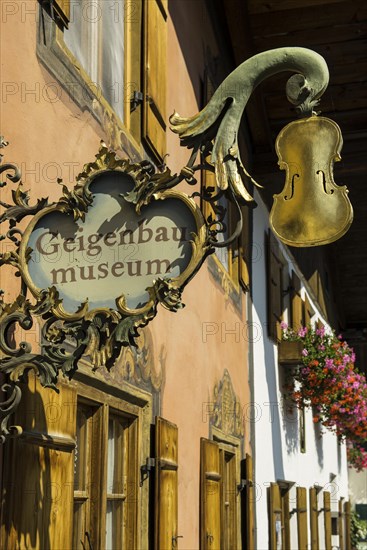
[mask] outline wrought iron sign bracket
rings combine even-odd
[[[262,80],[281,71],[294,71],[285,88],[288,98],[306,119],[287,125],[276,144],[281,168],[288,170],[284,194],[277,195],[270,217],[272,228],[282,241],[297,246],[310,246],[332,241],[341,236],[351,224],[352,212],[345,188],[338,188],[332,180],[332,161],[340,159],[341,137],[334,122],[316,117],[314,109],[328,84],[328,70],[324,59],[313,51],[302,48],[281,48],[259,54],[246,61],[227,77],[201,112],[188,119],[174,113],[170,119],[172,129],[191,151],[188,163],[175,175],[165,165],[158,171],[148,160],[135,164],[119,158],[102,143],[94,162],[85,165],[72,190],[63,184],[61,197],[56,203],[42,197],[31,205],[28,191],[24,190],[18,168],[11,164],[0,165],[0,172],[7,176],[0,186],[19,184],[11,193],[11,202],[1,200],[0,224],[9,224],[1,239],[14,248],[0,253],[0,265],[14,268],[20,280],[19,294],[13,302],[7,304],[2,293],[0,303],[0,376],[5,377],[2,388],[6,398],[0,403],[1,441],[20,434],[22,428],[9,422],[21,399],[19,383],[30,369],[34,370],[43,386],[56,389],[59,373],[72,377],[82,356],[89,357],[94,369],[103,366],[111,369],[123,346],[134,345],[140,329],[156,316],[158,305],[175,312],[183,306],[181,299],[182,291],[215,248],[228,246],[240,236],[242,229],[241,205],[254,206],[254,200],[245,184],[247,180],[257,185],[240,159],[238,135],[241,118],[251,93]],[[298,159],[297,170],[293,174],[294,152],[288,148],[298,134],[307,140],[309,126],[322,133],[323,143],[328,143],[328,131],[336,143],[330,150],[322,149],[333,160],[318,166],[319,199],[316,205],[300,194],[303,156]],[[215,173],[217,185],[188,195],[176,188],[182,181],[196,187],[200,170]],[[17,342],[17,325],[28,332],[36,322],[40,325],[42,347],[34,352],[29,342]],[[219,203],[223,195],[232,203],[238,215],[234,232],[226,238],[226,209]],[[328,229],[315,237],[307,228],[312,227],[315,218],[321,218]],[[200,197],[212,207],[213,215],[204,216],[194,198]],[[307,215],[298,224],[294,217],[294,211],[300,212],[300,203]],[[319,216],[318,203],[326,211],[328,220]],[[341,201],[343,208],[328,207],[335,200]],[[24,230],[26,217],[30,220]],[[333,215],[337,209],[339,220]],[[123,259],[117,255],[125,251]],[[103,255],[97,265],[98,254]],[[2,140],[1,148],[8,144]]]

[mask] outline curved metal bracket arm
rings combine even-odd
[[[292,71],[297,73],[288,80],[286,88],[287,99],[304,115],[310,115],[327,86],[329,79],[329,71],[324,58],[312,50],[296,47],[288,47],[266,51],[254,56],[243,63],[228,76],[218,88],[205,108],[196,115],[186,118],[182,117],[176,112],[170,117],[171,129],[179,135],[183,145],[190,147],[213,140],[211,160],[215,167],[216,178],[219,188],[225,190],[229,186],[240,201],[248,202],[253,201],[242,180],[240,172],[241,168],[252,182],[256,184],[241,161],[238,144],[238,132],[242,116],[249,98],[256,86],[269,77],[283,71]]]

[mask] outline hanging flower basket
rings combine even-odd
[[[283,338],[278,347],[280,364],[299,366],[292,373],[285,387],[285,397],[299,408],[312,408],[314,422],[319,423],[337,435],[340,440],[345,440],[347,444],[349,463],[357,469],[367,468],[367,382],[365,376],[355,368],[355,353],[341,337],[337,338],[333,332],[326,332],[324,328],[301,327],[297,332],[288,328],[286,324],[282,322]]]
[[[278,343],[278,363],[285,367],[296,367],[302,365],[302,351],[304,347],[301,341],[293,341],[283,340]]]

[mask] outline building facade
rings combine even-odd
[[[261,196],[256,195],[257,209],[243,208],[244,225],[242,235],[231,245],[210,255],[183,293],[184,308],[175,313],[160,308],[154,320],[140,332],[136,347],[124,347],[111,370],[99,365],[104,361],[86,352],[71,380],[60,376],[58,393],[42,386],[31,368],[21,384],[22,399],[12,423],[23,427],[21,436],[7,440],[2,449],[1,549],[172,549],[315,549],[350,548],[347,468],[345,448],[331,435],[319,435],[308,412],[301,420],[297,412],[287,415],[282,403],[282,384],[287,366],[278,365],[279,322],[284,321],[333,323],[293,254],[269,235],[268,212]],[[175,111],[183,115],[194,115],[207,103],[216,88],[236,66],[235,45],[222,4],[195,0],[48,0],[2,1],[2,86],[1,131],[9,145],[4,152],[5,162],[13,162],[21,168],[24,189],[29,189],[33,202],[40,197],[60,198],[61,182],[71,190],[84,165],[93,161],[102,141],[120,156],[133,162],[150,161],[161,170],[166,164],[178,174],[188,163],[190,152],[169,129],[169,116]],[[1,284],[5,303],[13,303],[20,290],[12,268],[1,266]],[[42,351],[41,323],[28,330],[20,328],[14,333],[14,347],[25,339],[36,350]],[[216,185],[213,175],[201,173],[195,189],[183,181],[179,189],[188,194]],[[245,124],[239,137],[243,158],[251,162],[252,138]],[[228,209],[223,239],[235,222],[229,201],[222,197],[220,205]],[[1,203],[10,202],[11,184],[1,189]],[[124,260],[139,251],[123,248]],[[276,277],[278,298],[270,286]],[[6,252],[12,244],[5,239],[2,245]]]

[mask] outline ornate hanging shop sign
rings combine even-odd
[[[140,170],[124,161],[118,163],[120,168],[100,170],[87,176],[77,191],[82,201],[89,204],[87,211],[78,211],[78,207],[73,208],[73,215],[68,211],[64,198],[54,205],[42,209],[33,219],[25,231],[19,250],[22,277],[33,294],[38,300],[44,288],[55,288],[61,301],[54,309],[55,314],[63,319],[77,320],[98,310],[113,309],[127,315],[138,316],[149,313],[157,300],[170,309],[179,307],[179,291],[201,263],[205,255],[206,231],[204,220],[196,203],[186,195],[178,191],[168,190],[154,196],[149,204],[138,210],[127,199],[136,186]]]
[[[82,356],[89,356],[94,368],[101,366],[111,367],[121,351],[121,346],[134,345],[140,328],[144,326],[156,315],[158,304],[174,312],[182,307],[181,298],[182,290],[200,267],[207,254],[212,252],[218,230],[206,223],[196,201],[184,193],[170,187],[186,176],[172,176],[169,170],[157,173],[149,162],[134,164],[119,158],[103,144],[94,162],[86,165],[77,179],[77,184],[71,192],[63,185],[63,195],[58,202],[49,203],[48,199],[40,199],[32,207],[20,181],[12,196],[14,204],[0,203],[5,210],[0,221],[9,223],[9,231],[2,237],[14,244],[14,250],[0,254],[0,266],[9,265],[17,269],[21,284],[19,296],[12,304],[0,303],[0,345],[3,355],[0,365],[0,371],[9,376],[4,388],[11,395],[0,407],[3,419],[2,432],[4,438],[19,432],[18,427],[8,428],[7,421],[20,399],[19,379],[29,369],[35,370],[43,386],[56,387],[59,371],[72,377]],[[33,352],[28,342],[14,346],[13,331],[16,322],[26,331],[32,327],[36,317],[41,323],[42,351]],[[19,182],[20,174],[14,165],[2,165],[1,172],[6,170],[9,181]],[[23,231],[17,225],[30,215],[32,219]]]
[[[238,145],[238,135],[241,118],[252,91],[265,78],[282,71],[297,72],[287,82],[287,96],[308,122],[295,125],[278,136],[277,147],[281,168],[288,169],[285,191],[276,198],[269,222],[280,240],[293,246],[311,246],[331,242],[346,232],[352,220],[352,210],[345,188],[338,188],[333,181],[332,163],[339,158],[341,142],[335,123],[317,117],[313,109],[328,85],[328,70],[324,59],[313,51],[302,48],[281,48],[259,54],[246,61],[230,74],[216,91],[207,106],[195,116],[186,119],[174,113],[170,120],[173,131],[180,135],[181,143],[192,150],[187,165],[176,175],[167,168],[158,171],[148,160],[133,164],[128,160],[121,160],[103,144],[94,162],[86,165],[73,190],[63,186],[63,195],[58,202],[51,203],[43,197],[30,206],[28,192],[24,191],[17,166],[6,164],[0,166],[0,172],[7,175],[0,188],[10,182],[19,184],[11,193],[12,203],[1,201],[0,223],[9,225],[0,239],[8,239],[0,254],[0,266],[12,266],[20,278],[20,292],[12,304],[0,300],[0,374],[5,375],[6,400],[0,402],[1,440],[20,433],[20,427],[9,426],[9,419],[22,397],[19,382],[26,371],[33,368],[43,386],[56,387],[59,371],[72,377],[82,356],[89,357],[94,368],[113,365],[123,346],[133,345],[140,329],[155,317],[159,304],[173,312],[181,308],[181,292],[201,266],[206,256],[219,247],[227,247],[238,238],[242,230],[241,205],[255,204],[246,183],[256,184],[242,163]],[[176,188],[181,181],[193,186],[197,184],[197,171],[210,171],[216,175],[216,187],[204,188],[190,197]],[[41,349],[33,351],[29,342],[16,343],[16,324],[27,332],[33,325],[36,317],[41,330]],[[233,213],[237,218],[233,232],[229,231],[222,196],[231,202]],[[321,125],[323,130],[322,145],[310,146],[310,127]],[[210,213],[205,218],[198,205],[197,197],[211,204]]]

